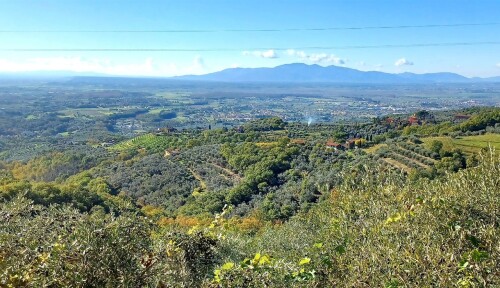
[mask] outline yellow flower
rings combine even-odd
[[[44,263],[50,258],[50,254],[48,253],[43,253],[39,255],[39,258],[42,263]]]
[[[307,257],[302,259],[299,261],[299,264],[300,266],[305,265],[310,263],[311,259]]]

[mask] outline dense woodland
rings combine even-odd
[[[500,284],[499,244],[500,162],[500,109],[483,107],[441,112],[417,111],[413,114],[397,114],[374,118],[368,122],[302,124],[273,117],[250,121],[236,126],[176,129],[169,127],[143,132],[136,136],[117,134],[89,119],[95,138],[83,142],[79,133],[64,136],[64,142],[50,140],[58,133],[70,130],[52,124],[48,114],[30,122],[38,136],[33,138],[42,149],[27,149],[23,144],[1,143],[0,186],[0,287],[291,287],[425,287],[429,286],[494,287]],[[13,137],[22,128],[4,126],[2,132]],[[176,115],[161,110],[157,117],[170,118]],[[146,112],[133,110],[134,117]],[[79,125],[78,132],[88,129]]]

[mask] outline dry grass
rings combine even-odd
[[[364,151],[369,154],[372,154],[379,150],[379,149],[383,147],[387,147],[387,144],[381,143],[383,144],[377,144],[371,147],[365,149],[361,149]]]

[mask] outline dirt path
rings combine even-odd
[[[229,169],[221,166],[217,164],[213,163],[209,163],[213,166],[222,170],[239,182],[240,180],[241,182],[242,177]]]
[[[190,168],[187,168],[188,172],[189,170],[191,174],[192,174],[194,178],[200,182],[200,188],[205,191],[207,187],[206,183],[200,175]]]

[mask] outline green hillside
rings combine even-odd
[[[363,169],[342,175],[344,180],[334,190],[330,191],[323,202],[307,212],[299,214],[286,223],[262,226],[256,234],[247,228],[253,225],[248,221],[244,223],[227,218],[228,210],[216,216],[211,224],[195,226],[191,229],[151,222],[153,218],[124,210],[114,215],[98,210],[82,213],[66,205],[48,207],[36,205],[22,195],[0,205],[0,284],[6,287],[179,287],[392,287],[495,287],[499,285],[500,252],[499,248],[500,158],[488,153],[480,165],[433,181],[422,179],[415,182],[388,171]]]

